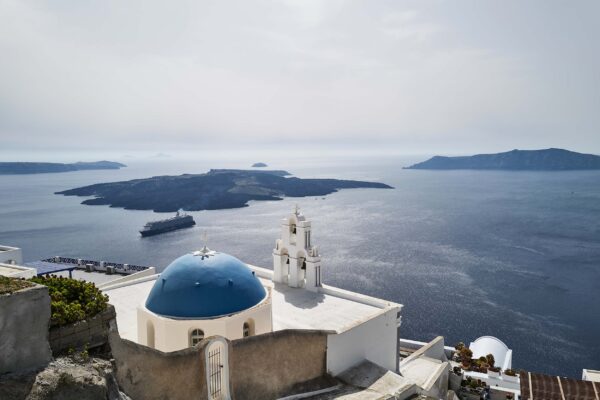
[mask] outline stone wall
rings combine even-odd
[[[89,349],[101,346],[108,342],[109,321],[115,320],[116,315],[114,307],[110,304],[107,309],[93,317],[64,326],[51,328],[49,334],[50,346],[54,355],[62,353],[70,349],[79,350],[85,346]]]
[[[0,295],[0,374],[38,368],[46,365],[51,360],[51,351],[48,342],[48,329],[50,317],[50,299],[47,286],[36,285],[11,294]]]
[[[109,340],[113,356],[115,360],[117,381],[121,390],[133,399],[155,400],[203,400],[207,398],[204,357],[204,346],[208,343],[205,339],[199,346],[174,352],[166,353],[123,339],[119,336],[115,321],[111,322]]]
[[[269,400],[296,393],[319,389],[332,385],[332,380],[326,375],[326,353],[327,333],[319,331],[300,331],[289,330],[275,332],[229,342],[229,378],[233,400]],[[208,396],[205,365],[205,349],[212,338],[206,338],[196,347],[168,353],[163,352],[120,338],[116,324],[112,321],[109,336],[109,340],[116,367],[116,376],[120,389],[133,399],[142,399],[205,400]]]
[[[322,381],[326,381],[327,333],[319,331],[284,330],[233,341],[230,356],[230,377],[234,398],[238,400],[265,400],[274,399],[301,391],[317,389]],[[315,386],[307,387],[312,381]]]

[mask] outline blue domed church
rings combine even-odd
[[[205,247],[201,250],[181,256],[172,262],[155,281],[144,305],[138,308],[138,336],[139,342],[163,351],[172,351],[195,345],[205,337],[218,335],[231,339],[236,339],[272,331],[271,289],[264,287],[253,270],[235,257],[210,250]]]
[[[366,361],[389,371],[399,371],[399,348],[400,304],[323,284],[321,254],[313,239],[312,224],[296,207],[280,221],[280,232],[271,253],[273,263],[271,268],[248,264],[230,255],[204,247],[176,258],[161,272],[146,270],[104,285],[102,289],[115,309],[119,337],[132,343],[117,347],[126,353],[119,367],[127,381],[134,386],[151,386],[155,397],[148,397],[146,392],[138,398],[171,398],[159,395],[163,389],[146,376],[147,372],[161,363],[175,367],[174,381],[183,386],[203,382],[204,388],[194,394],[207,393],[208,397],[191,395],[187,398],[230,399],[235,388],[263,388],[272,394],[254,398],[275,398],[299,383],[312,381],[325,375],[336,376]],[[189,378],[182,383],[182,375]]]

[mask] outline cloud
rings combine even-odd
[[[209,143],[219,146],[269,146],[322,143],[327,146],[367,146],[425,152],[560,146],[600,152],[598,135],[600,94],[597,45],[593,40],[600,32],[591,15],[597,4],[581,2],[566,12],[560,3],[534,2],[534,6],[507,1],[501,9],[494,4],[459,3],[319,1],[218,1],[165,3],[155,1],[57,2],[0,0],[0,134],[6,150],[69,148],[122,149],[153,149],[166,146],[168,150]],[[563,32],[569,32],[570,40],[563,39]],[[553,29],[560,22],[560,32]]]

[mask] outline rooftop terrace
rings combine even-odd
[[[381,302],[377,304],[374,299],[364,296],[365,302],[345,298],[344,291],[335,288],[327,287],[326,293],[317,293],[302,289],[294,288],[279,284],[274,285],[267,275],[271,271],[256,267],[250,267],[258,272],[258,276],[264,286],[273,288],[272,294],[273,327],[274,331],[289,329],[303,329],[308,330],[317,329],[341,333],[365,321],[380,315],[385,312],[391,307],[400,306],[394,303]],[[109,295],[109,302],[115,306],[117,317],[117,322],[121,336],[132,341],[137,341],[137,306],[144,303],[155,281],[159,275],[153,275],[128,284],[106,286],[104,292]],[[372,299],[371,305],[367,300]]]

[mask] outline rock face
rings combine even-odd
[[[120,182],[97,184],[64,191],[56,193],[71,196],[95,196],[82,202],[88,205],[107,205],[120,208],[142,210],[153,210],[157,212],[172,212],[182,209],[190,211],[222,209],[244,207],[252,200],[279,200],[284,197],[324,196],[340,189],[357,188],[392,188],[384,183],[329,179],[303,179],[292,177],[286,177],[289,173],[282,171],[213,170],[207,173],[194,175],[186,174],[178,176],[163,176]]]
[[[464,169],[501,170],[545,170],[549,171],[572,170],[593,170],[600,169],[600,156],[589,154],[584,154],[561,149],[552,148],[541,150],[513,150],[508,152],[493,154],[484,154],[461,157],[450,157],[436,156],[426,161],[411,166],[406,169],[434,169],[441,170]]]
[[[0,175],[11,174],[29,174],[50,173],[67,172],[83,170],[114,169],[119,169],[127,166],[118,162],[104,161],[98,161],[96,162],[80,162],[68,164],[60,163],[16,162],[0,162]]]
[[[20,400],[130,400],[127,396],[120,392],[113,373],[113,365],[108,361],[95,358],[84,361],[77,361],[67,357],[59,358],[52,362],[44,369],[37,373],[4,376],[0,378],[0,399]]]
[[[119,392],[112,375],[112,366],[107,360],[93,359],[88,363],[76,363],[68,358],[59,358],[38,374],[30,392],[26,399],[30,400],[63,399],[87,399],[91,400],[119,399]]]

